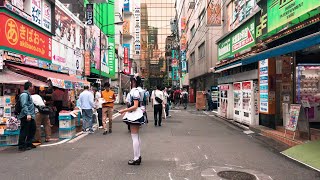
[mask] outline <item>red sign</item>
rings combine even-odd
[[[241,90],[241,84],[239,83],[234,83],[233,86],[234,86],[234,90]]]
[[[220,85],[219,87],[220,91],[230,90],[229,89],[229,85]]]
[[[84,56],[85,70],[85,76],[90,76],[90,52],[88,51],[86,51]]]
[[[129,62],[128,52],[128,48],[124,47],[124,63],[126,66]]]
[[[18,20],[13,18],[5,13],[0,13],[0,34],[3,35],[0,42],[0,46],[4,46],[21,52],[25,52],[34,55],[51,61],[52,57],[52,41],[51,37],[37,30],[26,24],[25,24]]]
[[[251,90],[252,88],[252,82],[250,81],[245,81],[247,82],[242,82],[242,89],[245,90]]]

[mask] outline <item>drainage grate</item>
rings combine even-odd
[[[255,175],[250,174],[246,172],[236,171],[220,171],[219,173],[218,171],[218,176],[225,179],[230,180],[257,180]]]

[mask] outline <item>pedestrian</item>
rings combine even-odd
[[[181,94],[182,98],[181,97],[182,100],[182,104],[183,102],[184,109],[187,109],[188,99],[188,93],[186,89],[185,88]]]
[[[36,94],[32,95],[31,95],[33,103],[34,103],[35,107],[35,111],[36,117],[35,115],[36,129],[34,141],[36,143],[42,143],[41,138],[41,127],[42,123],[44,125],[45,135],[45,142],[49,142],[51,138],[51,125],[49,117],[50,111],[50,109],[46,106],[44,101],[40,95]]]
[[[87,132],[88,127],[89,128],[89,132],[90,134],[94,133],[93,128],[93,114],[94,102],[94,98],[93,93],[89,91],[89,86],[85,85],[87,86],[84,86],[84,91],[80,94],[79,99],[79,104],[82,111],[83,122],[83,126],[82,128],[83,132]]]
[[[169,113],[169,103],[170,101],[167,87],[165,87],[163,91],[164,98],[164,102],[163,100],[165,111],[166,117],[171,117]]]
[[[65,95],[64,91],[62,89],[55,87],[53,87],[52,99],[54,107],[56,113],[55,114],[55,125],[58,126],[59,126],[59,121],[58,116],[59,118],[59,113],[63,108],[63,98]]]
[[[112,120],[114,104],[115,98],[116,98],[115,95],[114,90],[113,92],[110,88],[110,83],[108,82],[107,81],[104,85],[105,90],[102,93],[102,98],[104,99],[104,103],[102,105],[102,122],[104,130],[103,135],[107,135],[108,131],[107,126],[107,118],[108,116],[109,126],[109,133],[112,133]]]
[[[130,106],[125,109],[119,111],[119,113],[124,114],[123,121],[129,125],[130,126],[131,134],[133,145],[134,158],[133,159],[128,161],[129,166],[130,165],[140,165],[142,160],[141,155],[141,142],[139,134],[139,130],[141,125],[145,123],[144,114],[143,116],[143,111],[141,108],[141,95],[142,93],[140,92],[138,87],[141,87],[141,82],[142,84],[141,78],[137,75],[136,75],[130,79],[131,83],[131,90],[128,96],[130,96]]]
[[[155,89],[152,93],[152,106],[154,109],[154,125],[157,126],[161,126],[162,119],[163,103],[164,96],[162,91],[160,89],[162,88],[158,85],[157,84],[156,91]]]
[[[103,100],[101,92],[101,89],[100,88],[96,91],[95,96],[95,103],[97,110],[98,115],[98,119],[99,129],[102,129],[103,128],[102,117],[102,105],[104,100]]]
[[[148,100],[144,102],[146,102],[145,106],[146,105],[147,107],[149,99],[150,95],[149,91],[146,89],[145,90],[145,96],[147,97],[144,97]]]
[[[174,92],[174,103],[175,107],[178,103],[181,103],[180,98],[181,100],[181,92],[180,88],[177,88]]]
[[[210,90],[207,90],[206,96],[207,104],[207,111],[212,111],[213,109],[213,103],[211,95]]]
[[[20,111],[18,115],[18,118],[21,122],[21,126],[18,145],[18,149],[21,151],[29,150],[33,148],[37,148],[32,143],[36,130],[35,115],[35,108],[32,100],[31,93],[32,91],[33,93],[33,87],[31,82],[26,82],[24,85],[24,91],[20,94],[19,99],[16,103],[20,103]]]

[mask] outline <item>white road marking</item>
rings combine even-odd
[[[125,173],[128,175],[135,175],[135,173]]]
[[[171,176],[171,173],[167,174],[169,175],[169,179],[172,180],[173,180]]]
[[[212,169],[216,174],[216,170],[212,168]]]
[[[229,164],[225,164],[227,166],[231,166],[233,167],[244,168],[241,166]]]
[[[272,180],[273,180],[271,176],[268,177]]]
[[[203,174],[200,176],[205,177],[212,177],[216,175],[203,175]]]
[[[242,132],[248,135],[251,134],[254,134],[254,132],[250,130],[245,130],[247,131],[244,131]]]
[[[88,135],[88,133],[84,133],[82,134],[79,136],[78,136],[75,138],[67,142],[68,143],[73,143],[83,138]]]
[[[65,143],[71,139],[65,139],[56,143],[42,145],[38,146],[40,147],[46,147],[59,145]]]
[[[184,180],[190,180],[188,178],[184,178]]]
[[[199,150],[200,150],[200,146],[197,146]]]
[[[206,160],[208,159],[207,155],[204,155]]]
[[[181,165],[179,166],[190,166],[195,164],[197,163],[190,163]]]

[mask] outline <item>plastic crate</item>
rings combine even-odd
[[[59,138],[62,139],[70,139],[74,138],[76,134],[76,130],[75,127],[71,127],[73,128],[59,128]]]
[[[20,134],[20,130],[5,130],[4,133],[4,135],[19,135]]]
[[[8,146],[17,145],[18,143],[19,138],[19,134],[14,134],[16,135],[1,135],[0,138],[0,146]]]
[[[59,120],[59,128],[70,128],[75,127],[75,119],[70,119],[72,120]]]

